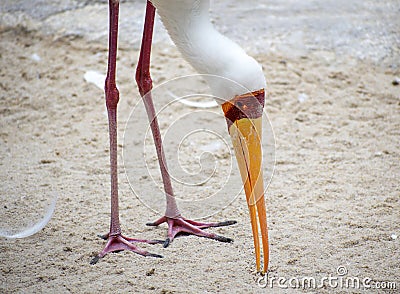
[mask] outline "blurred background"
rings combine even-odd
[[[235,40],[252,53],[267,52],[281,52],[285,55],[303,55],[311,51],[317,51],[325,55],[334,50],[337,57],[348,55],[362,59],[366,59],[396,68],[400,65],[400,1],[350,0],[313,0],[303,1],[289,0],[233,1],[211,1],[211,14],[216,27],[222,32]],[[2,29],[19,25],[29,30],[33,29],[60,36],[84,37],[91,41],[107,38],[107,20],[108,6],[106,0],[95,1],[59,0],[50,1],[40,0],[2,0],[0,4],[0,25]],[[120,17],[121,24],[120,35],[121,44],[139,48],[145,4],[145,0],[121,0]],[[162,26],[158,20],[155,36],[155,43],[171,42]]]

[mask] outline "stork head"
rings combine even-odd
[[[264,89],[237,96],[221,105],[227,122],[229,133],[231,137],[236,157],[240,171],[243,183],[250,215],[255,250],[257,271],[260,271],[260,259],[261,261],[259,230],[261,231],[264,266],[262,272],[267,272],[269,255],[268,242],[268,237],[264,191],[262,167],[262,142],[261,138],[262,128],[262,116],[265,96]]]

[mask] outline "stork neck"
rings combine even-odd
[[[210,20],[208,11],[209,9],[209,1],[180,1],[185,3],[192,2],[189,4],[183,5],[174,9],[173,5],[165,5],[160,4],[157,8],[162,21],[168,32],[171,38],[183,56],[199,73],[216,74],[222,68],[221,63],[224,63],[224,59],[227,59],[226,50],[232,50],[232,46],[237,45],[228,39],[215,30]],[[219,66],[214,65],[218,61]]]
[[[172,0],[168,1],[156,0],[152,0],[155,5],[163,23],[173,41],[186,60],[193,66],[195,70],[201,74],[207,74],[224,78],[219,80],[211,77],[205,78],[215,96],[224,99],[232,99],[234,96],[266,88],[266,83],[261,66],[238,45],[214,29],[209,17],[209,1],[203,0]]]

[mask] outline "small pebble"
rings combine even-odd
[[[396,240],[398,236],[396,234],[392,234],[391,237],[392,240]]]
[[[307,94],[303,93],[300,93],[298,96],[298,101],[301,103],[305,102],[308,98],[309,98]]]
[[[392,80],[392,85],[396,86],[400,84],[400,78],[399,77],[395,77],[393,81]]]
[[[49,164],[55,162],[55,160],[47,159],[43,159],[39,162],[42,164]]]
[[[146,276],[151,276],[155,273],[155,269],[153,267],[152,269],[146,272]]]
[[[35,53],[31,55],[31,59],[37,62],[41,61],[41,57],[36,53]]]

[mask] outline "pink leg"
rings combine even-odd
[[[118,187],[117,160],[117,106],[119,99],[119,92],[116,86],[116,62],[117,48],[118,26],[119,0],[109,0],[110,20],[109,45],[108,70],[105,85],[106,106],[107,106],[109,125],[110,147],[111,184],[111,212],[110,233],[100,237],[108,241],[104,249],[95,257],[91,260],[91,264],[97,263],[100,258],[104,257],[107,253],[116,252],[123,250],[128,250],[144,256],[163,257],[161,255],[150,253],[134,245],[135,242],[143,242],[153,244],[161,242],[154,240],[143,240],[128,238],[122,235],[119,220]]]
[[[152,39],[155,13],[155,9],[151,2],[147,1],[146,15],[140,54],[139,60],[136,72],[136,81],[146,109],[150,124],[155,144],[161,172],[166,196],[166,209],[165,216],[152,223],[148,223],[149,226],[157,226],[165,222],[168,224],[168,235],[163,247],[167,247],[179,233],[186,234],[190,234],[213,239],[224,242],[232,242],[232,239],[203,231],[204,228],[233,225],[237,221],[228,221],[217,223],[212,223],[208,224],[195,222],[182,217],[177,205],[174,195],[165,157],[163,149],[162,140],[151,93],[152,85],[152,80],[150,74],[150,60]]]

